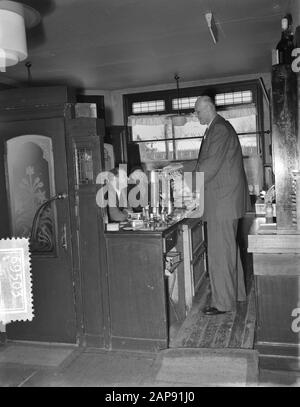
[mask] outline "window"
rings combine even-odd
[[[247,104],[252,102],[252,91],[248,90],[247,91],[237,92],[230,92],[218,94],[215,95],[215,102],[216,106],[222,106],[240,104]],[[181,98],[172,99],[172,106],[173,110],[180,110],[193,109],[196,101],[197,100],[197,96],[193,97]]]
[[[264,149],[262,94],[258,80],[213,85],[212,86],[185,88],[180,89],[180,98],[176,89],[130,94],[124,95],[124,119],[127,124],[129,118],[141,118],[140,126],[128,126],[128,142],[139,142],[141,161],[146,164],[154,161],[191,160],[197,159],[202,138],[206,126],[201,126],[198,120],[193,120],[194,105],[198,96],[208,91],[215,94],[215,101],[218,113],[232,124],[239,136],[244,157],[244,165],[248,177],[249,189],[256,192],[263,186],[263,160]],[[142,116],[146,119],[164,117],[169,118],[169,122],[149,128],[142,121]],[[184,123],[177,123],[178,109],[184,116],[190,118]],[[149,104],[156,111],[151,112],[149,108]],[[162,108],[160,112],[157,107]]]
[[[168,161],[173,160],[187,160],[196,159],[198,155],[201,142],[200,138],[204,133],[206,126],[202,126],[199,122],[196,117],[185,118],[186,124],[173,122],[170,116],[163,115],[159,117],[142,117],[132,118],[131,122],[132,134],[132,140],[139,143],[141,162],[160,161],[164,160]],[[181,139],[189,137],[184,140]]]
[[[165,140],[168,133],[168,127],[167,121],[164,116],[156,118],[149,118],[146,120],[140,120],[138,119],[132,123],[132,141],[142,141],[139,143],[141,162],[158,161],[162,160],[173,159],[172,150],[172,144]]]
[[[215,97],[215,102],[216,106],[221,106],[239,104],[251,103],[252,101],[252,92],[249,90],[245,91],[235,92],[230,92],[218,94]]]
[[[221,115],[230,122],[238,134],[242,149],[244,157],[246,157],[258,154],[259,147],[258,144],[258,140],[256,132],[257,128],[257,120],[256,109],[253,107],[245,110],[233,109],[229,110],[232,117],[227,117],[226,113],[229,111],[219,111],[220,116]]]
[[[174,110],[193,109],[196,101],[197,97],[189,97],[185,98],[177,98],[172,100],[172,106]]]
[[[205,126],[201,126],[198,120],[189,120],[183,125],[177,125],[174,117],[174,124],[149,129],[145,123],[132,128],[132,141],[142,141],[139,145],[142,162],[162,160],[189,160],[197,158],[202,136],[205,130]],[[256,104],[258,96],[256,81],[250,81],[246,83],[219,85],[215,88],[211,87],[215,94],[215,101],[218,113],[231,122],[233,126],[239,135],[244,156],[250,156],[259,152],[259,146],[257,134],[259,123]],[[129,105],[127,116],[156,115],[177,114],[178,110],[186,115],[193,112],[197,96],[203,93],[204,89],[199,87],[197,88],[187,88],[179,91],[185,96],[179,98],[176,90],[153,92],[141,94],[125,95],[125,107]],[[174,140],[162,141],[167,138],[175,139]],[[185,138],[187,140],[176,140]],[[160,98],[155,98],[156,94]]]
[[[140,102],[136,102],[132,104],[132,108],[133,114],[159,112],[163,112],[165,109],[165,104],[164,100],[156,100],[154,101]]]
[[[206,126],[201,125],[198,120],[193,119],[188,121],[182,126],[174,126],[174,138],[179,140],[175,141],[174,145],[175,155],[176,159],[181,160],[192,160],[197,159],[202,140],[203,139],[199,138],[203,136],[206,129]],[[185,140],[184,138],[189,138]]]

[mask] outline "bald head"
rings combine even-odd
[[[195,105],[195,113],[196,113],[201,124],[206,125],[210,123],[213,120],[216,115],[216,109],[214,104],[212,100],[209,96],[201,96],[197,98]]]

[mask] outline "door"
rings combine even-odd
[[[63,117],[37,120],[19,121],[0,124],[0,129],[5,155],[3,164],[6,175],[7,215],[9,219],[10,237],[31,236],[32,291],[33,295],[34,317],[32,321],[20,322],[14,322],[7,325],[7,335],[9,339],[55,342],[75,343],[77,334],[74,289],[70,228],[70,213],[68,193],[68,179],[65,140],[65,126]],[[55,199],[44,206],[36,220],[34,229],[32,225],[37,209],[45,202],[58,194],[66,194],[64,199]]]

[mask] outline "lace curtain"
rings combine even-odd
[[[128,126],[133,126],[140,125],[147,126],[170,125],[180,126],[184,125],[189,122],[198,121],[197,115],[194,113],[188,113],[190,114],[174,115],[141,115],[137,116],[133,115],[128,117]],[[226,119],[244,117],[257,114],[257,110],[255,106],[244,106],[240,107],[231,107],[224,110],[218,110],[219,114]]]

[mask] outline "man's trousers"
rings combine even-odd
[[[237,241],[237,235],[238,219],[231,220],[224,219],[220,220],[207,220],[208,261],[208,267],[212,296],[211,306],[216,308],[221,311],[235,311],[237,301],[245,301],[246,297],[244,275],[240,257],[240,253]]]

